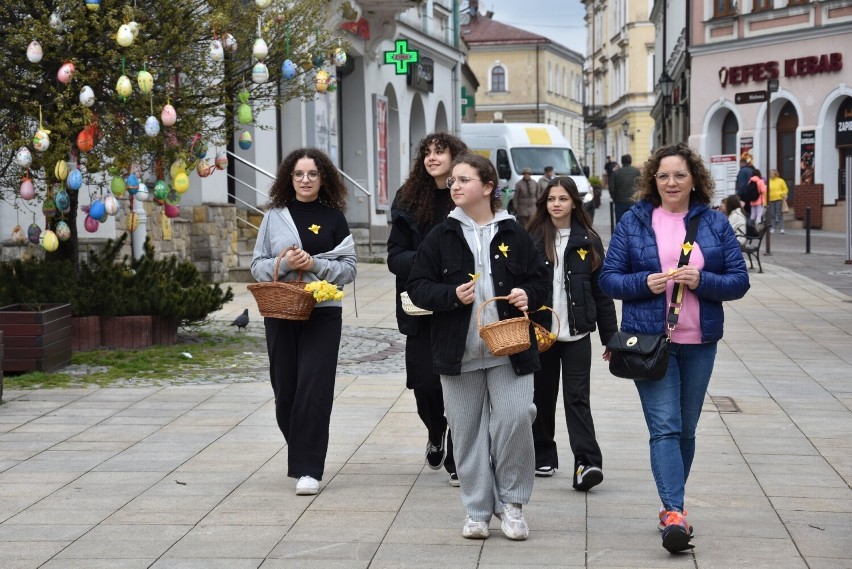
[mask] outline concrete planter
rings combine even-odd
[[[15,304],[0,308],[0,329],[4,334],[4,345],[3,368],[6,372],[53,371],[71,363],[72,341],[71,308],[70,304],[43,304],[37,305]]]

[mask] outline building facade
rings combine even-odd
[[[547,38],[494,20],[491,12],[479,13],[476,2],[472,1],[467,20],[461,27],[461,36],[468,49],[468,64],[480,83],[476,96],[475,122],[527,122],[551,124],[557,127],[577,150],[584,147],[584,123],[582,115],[582,55]]]
[[[602,175],[607,155],[618,161],[622,154],[632,154],[635,164],[643,162],[655,144],[654,122],[650,115],[655,101],[654,88],[654,27],[650,21],[650,5],[647,1],[633,0],[584,0],[588,33],[588,48],[584,71],[585,102],[584,115],[588,127],[585,147],[587,160],[594,174]]]
[[[778,169],[791,191],[791,204],[800,220],[807,206],[813,210],[812,227],[839,231],[845,230],[844,158],[852,155],[852,69],[848,47],[852,44],[852,2],[845,0],[807,1],[781,0],[752,0],[705,2],[693,0],[688,21],[691,27],[689,51],[691,62],[688,115],[689,123],[688,143],[710,161],[722,156],[747,159],[766,176],[771,169]],[[719,195],[733,191],[729,176],[720,172],[717,181]]]

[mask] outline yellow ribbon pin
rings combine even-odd
[[[318,233],[321,228],[322,227],[316,224],[312,224],[308,229],[315,234],[319,234]]]
[[[577,250],[577,252],[581,258],[581,260],[585,260],[585,256],[587,255],[588,251],[582,248],[581,248]]]
[[[684,255],[688,254],[693,250],[694,246],[691,244],[687,242],[682,245],[682,250]]]
[[[509,246],[504,243],[501,243],[498,247],[498,248],[504,256],[505,257],[509,256],[508,255],[509,250]]]

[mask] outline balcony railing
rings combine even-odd
[[[589,105],[583,107],[583,115],[585,122],[594,128],[598,128],[601,129],[606,127],[606,116],[602,106],[587,106]]]

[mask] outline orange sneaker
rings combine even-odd
[[[657,526],[659,531],[663,531],[665,528],[665,520],[668,513],[664,506],[661,506],[659,512],[659,522]],[[690,537],[694,537],[694,527],[687,523]],[[688,513],[684,510],[682,514],[685,522],[687,519]]]
[[[683,513],[673,510],[667,512],[664,522],[665,526],[662,532],[662,546],[671,553],[676,553],[695,547],[689,543],[690,539],[689,527],[684,518]]]

